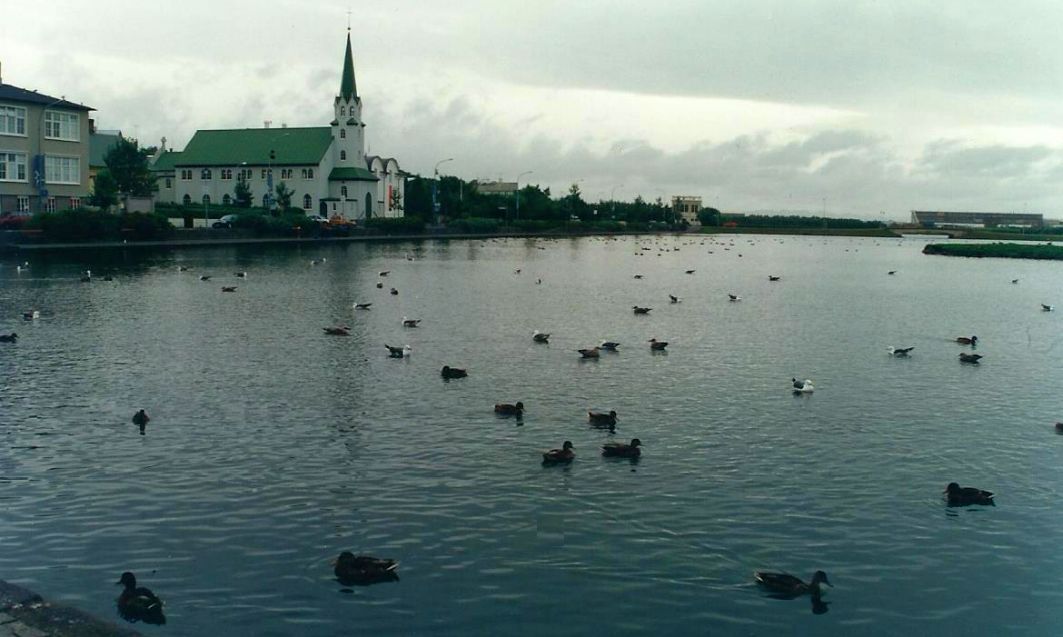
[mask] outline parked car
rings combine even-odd
[[[219,220],[214,222],[211,227],[215,229],[227,228],[231,228],[233,223],[235,222],[239,215],[230,214],[222,216]]]

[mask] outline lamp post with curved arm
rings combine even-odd
[[[516,181],[516,186],[515,195],[516,203],[515,218],[519,221],[520,196],[520,192],[519,183],[521,177],[527,175],[532,174],[535,172],[530,170],[521,173],[517,176]]]
[[[439,166],[447,162],[453,161],[454,158],[446,158],[436,163],[433,173],[433,185],[432,198],[433,212],[437,226],[439,223],[439,217],[440,205],[438,199],[439,170]]]

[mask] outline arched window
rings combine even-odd
[[[347,186],[343,185],[345,186],[341,186],[341,195],[344,199],[348,197],[348,190]]]
[[[312,199],[311,195],[307,194],[303,197],[303,209],[308,210],[312,209]]]
[[[204,194],[202,198],[202,202],[204,205],[208,205],[211,203],[211,199],[209,194]]]
[[[204,180],[210,180],[212,177],[212,171],[209,169],[203,169],[201,172],[201,179]]]
[[[225,194],[223,198],[223,204],[227,206],[230,205],[232,200],[230,195],[229,194]]]
[[[346,131],[345,129],[341,129],[340,133],[340,137],[341,139],[345,139],[346,135]]]
[[[342,151],[341,149],[340,156],[341,161],[344,160],[346,160],[347,156],[346,151]]]
[[[345,106],[341,106],[340,110],[340,114],[341,116],[345,115]]]
[[[184,205],[190,205],[191,203],[191,198],[189,194],[185,194],[182,199],[183,206]]]
[[[372,195],[368,192],[365,197],[365,219],[369,220],[372,216]]]

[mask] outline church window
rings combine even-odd
[[[220,176],[222,180],[232,180],[233,173],[231,168],[223,168],[220,172]]]
[[[340,114],[341,116],[345,115],[345,106],[341,106],[340,109]]]
[[[308,210],[312,209],[312,199],[311,195],[307,194],[303,196],[303,209]]]
[[[202,198],[202,201],[204,205],[208,205],[211,203],[211,199],[209,194],[204,194]]]
[[[307,168],[308,179],[313,179],[314,177],[314,172],[313,168],[309,168],[308,170]]]
[[[347,158],[347,156],[346,151],[341,151],[340,153],[340,157],[341,161],[346,160]]]
[[[212,171],[209,169],[204,168],[206,169],[202,169],[201,174],[201,179],[204,180],[211,180],[212,178]]]
[[[345,129],[341,129],[340,133],[340,137],[341,139],[345,139],[346,137],[346,131]]]
[[[182,203],[187,206],[191,204],[191,198],[189,194],[185,194],[182,199]]]
[[[301,174],[303,179],[307,179],[308,177],[307,173],[307,169],[303,168],[305,169],[302,169]]]
[[[345,198],[349,197],[348,196],[348,190],[346,186],[342,186],[341,189],[341,196]]]
[[[181,169],[181,181],[192,181],[192,169]]]

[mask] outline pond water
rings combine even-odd
[[[924,240],[746,236],[710,238],[672,236],[222,248],[179,251],[29,254],[30,270],[18,274],[12,256],[0,265],[0,333],[18,331],[18,343],[0,346],[0,577],[104,617],[116,618],[117,575],[129,569],[166,601],[167,626],[136,626],[149,635],[429,634],[438,635],[694,635],[827,634],[1043,635],[1063,632],[1063,592],[1059,587],[1063,439],[1052,428],[1063,416],[1063,312],[1042,312],[1040,303],[1063,305],[1063,263],[923,256]],[[751,582],[755,569],[789,571],[807,580],[817,568],[831,576],[826,613],[814,615],[808,598],[773,600]],[[399,559],[400,582],[346,589],[333,579],[330,562],[342,549]],[[940,494],[950,480],[994,491],[996,507],[946,508]],[[640,462],[601,458],[600,444],[636,437],[645,443]],[[572,440],[577,456],[570,466],[542,467],[540,452]],[[955,336],[979,335],[980,365],[960,364]],[[616,434],[587,426],[588,408],[619,412]],[[581,362],[576,349],[619,340],[620,352]],[[524,420],[497,418],[492,405],[522,400]],[[814,379],[814,395],[793,396],[793,377]],[[129,420],[139,407],[153,417],[143,436]],[[468,379],[442,381],[442,365],[468,368]],[[412,346],[409,359],[389,359],[383,344]],[[909,359],[888,356],[889,345],[916,347]],[[348,337],[326,336],[322,327],[349,324]],[[666,353],[650,353],[649,338],[670,341]],[[531,341],[535,328],[553,334],[547,346]],[[402,316],[423,319],[418,329],[402,328]],[[28,309],[41,310],[37,321],[20,320]],[[632,305],[652,306],[649,315],[634,315]],[[94,282],[77,280],[90,267]]]

